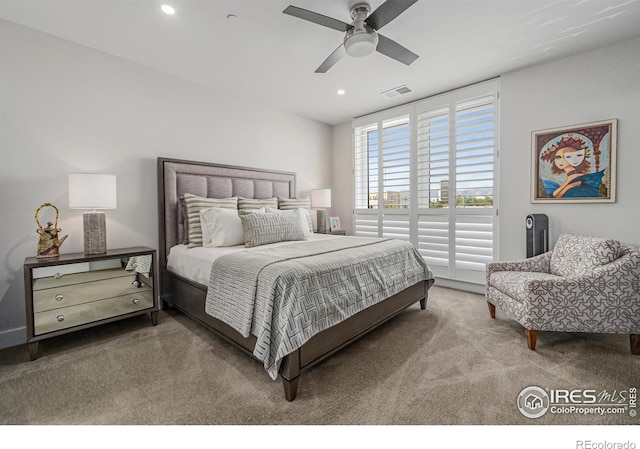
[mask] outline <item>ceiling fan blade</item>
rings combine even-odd
[[[315,70],[315,73],[325,73],[343,57],[346,53],[343,43]]]
[[[396,42],[378,33],[378,44],[376,50],[381,53],[404,64],[409,65],[415,61],[419,56],[404,47]]]
[[[339,31],[345,32],[353,26],[339,20],[297,7],[290,5],[283,12],[283,13],[302,19]]]
[[[380,29],[393,20],[419,0],[388,0],[378,7],[365,21],[365,22],[376,30]]]

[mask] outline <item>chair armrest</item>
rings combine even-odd
[[[552,251],[547,252],[530,258],[513,261],[491,262],[486,265],[486,272],[487,280],[486,285],[490,286],[489,279],[491,274],[495,272],[506,271],[536,272],[549,273],[550,269],[550,263]]]

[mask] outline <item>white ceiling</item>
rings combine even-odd
[[[640,0],[420,0],[380,31],[420,56],[411,66],[406,66],[379,53],[363,58],[344,58],[325,74],[315,74],[315,70],[342,41],[343,33],[281,13],[290,4],[350,23],[350,0],[219,0],[0,0],[0,17],[197,83],[273,105],[328,124],[338,124],[359,116],[496,76],[518,68],[567,55],[640,34]],[[407,84],[414,92],[390,99],[380,93]],[[162,3],[173,4],[177,13],[170,17],[159,10]],[[384,0],[369,0],[374,11]],[[239,21],[226,20],[229,14],[237,15]],[[345,89],[346,95],[337,96],[337,89]]]

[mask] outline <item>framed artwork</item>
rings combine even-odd
[[[341,230],[340,218],[338,217],[330,217],[330,231],[332,232],[337,230]]]
[[[532,132],[532,156],[531,203],[570,203],[615,202],[616,182],[616,151],[617,119]]]

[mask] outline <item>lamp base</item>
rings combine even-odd
[[[89,255],[102,254],[106,253],[106,216],[105,212],[93,211],[91,212],[83,212],[84,242],[84,251],[85,255]]]
[[[318,233],[327,233],[327,214],[326,210],[321,209],[317,209],[317,223]]]

